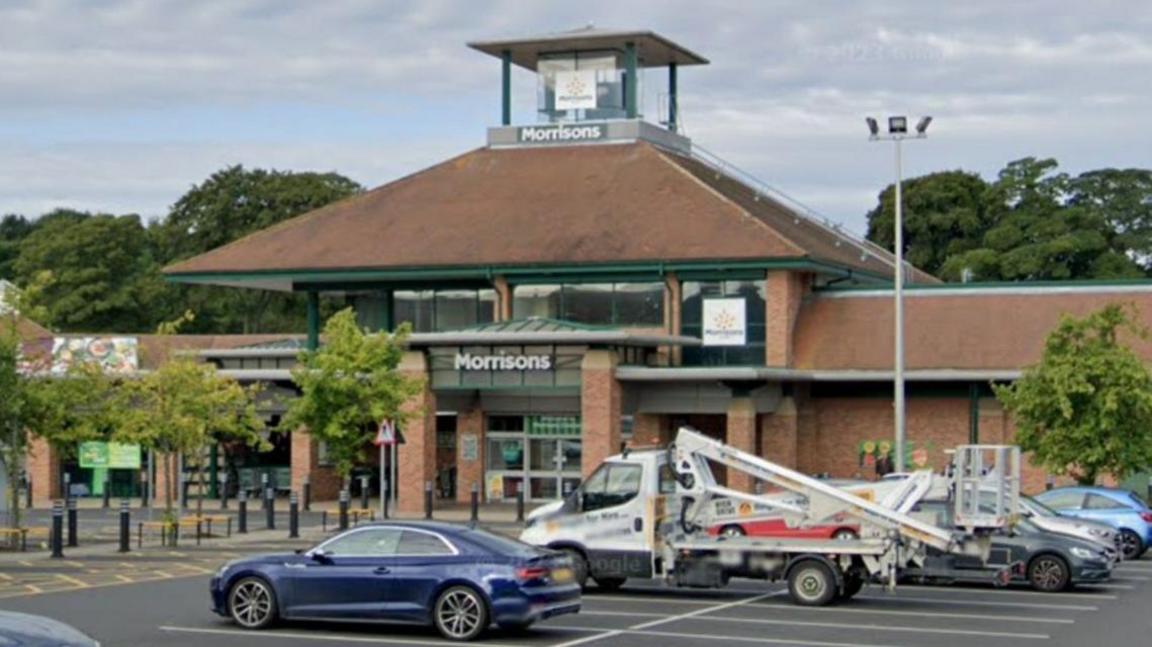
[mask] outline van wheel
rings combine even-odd
[[[831,569],[824,563],[815,559],[804,559],[788,570],[788,587],[791,599],[795,603],[802,606],[825,606],[834,600],[838,592],[835,578]]]
[[[611,592],[619,590],[627,580],[627,578],[621,577],[597,577],[595,579],[598,589],[603,592]]]
[[[1027,571],[1028,579],[1034,589],[1044,592],[1056,592],[1061,591],[1068,587],[1070,576],[1069,568],[1064,559],[1058,556],[1046,554],[1035,558],[1029,565]]]
[[[565,548],[560,551],[569,558],[572,564],[573,573],[575,582],[580,586],[582,590],[586,587],[589,576],[589,569],[587,560],[581,552],[573,548]]]

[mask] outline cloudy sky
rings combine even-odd
[[[230,163],[295,170],[335,170],[372,187],[484,143],[484,129],[499,118],[499,62],[464,47],[466,41],[571,29],[584,25],[653,29],[708,57],[713,64],[681,71],[682,122],[693,141],[855,230],[863,230],[863,216],[893,174],[891,146],[867,142],[865,115],[934,115],[929,139],[906,147],[907,175],[960,167],[992,176],[1007,161],[1028,155],[1056,157],[1069,173],[1107,166],[1152,166],[1152,83],[1152,15],[1144,2],[968,1],[954,3],[888,0],[876,2],[654,0],[650,2],[584,0],[580,2],[327,0],[0,0],[0,211],[36,215],[57,206],[157,217],[194,183]],[[514,78],[515,121],[534,122],[535,84],[523,71]],[[646,112],[653,121],[665,75],[652,71],[646,79]]]

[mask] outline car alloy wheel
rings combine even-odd
[[[745,531],[739,525],[728,525],[723,528],[721,534],[725,537],[741,537],[746,535]]]
[[[1129,560],[1138,558],[1143,551],[1143,542],[1137,533],[1129,529],[1122,529],[1120,532],[1120,544],[1122,553],[1125,559]]]
[[[245,578],[233,586],[229,595],[229,609],[231,617],[241,626],[248,629],[258,629],[268,626],[276,618],[276,605],[273,593],[269,585],[260,578]]]
[[[832,539],[840,541],[853,540],[857,539],[858,535],[855,531],[848,529],[841,529],[834,533]]]
[[[1035,559],[1029,567],[1029,580],[1035,589],[1046,592],[1053,592],[1063,590],[1067,586],[1069,578],[1068,567],[1062,558],[1050,555],[1044,555]]]
[[[446,638],[461,641],[470,640],[483,631],[487,623],[487,612],[484,601],[477,592],[467,587],[459,586],[448,589],[438,598],[434,611],[435,624],[440,633]]]

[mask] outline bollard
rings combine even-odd
[[[188,492],[190,484],[188,480],[187,475],[181,474],[180,479],[180,488],[179,505],[181,510],[188,510]]]
[[[51,540],[52,550],[51,557],[59,559],[64,557],[63,548],[63,529],[64,505],[63,501],[57,500],[53,502],[52,515]]]
[[[103,498],[102,507],[107,510],[110,506],[110,487],[111,483],[110,479],[106,476],[104,480],[103,494]]]
[[[149,485],[146,472],[142,472],[141,477],[141,507],[145,508],[149,507]]]
[[[349,508],[349,503],[350,493],[346,488],[340,491],[339,498],[339,530],[344,531],[348,529],[349,525],[349,516],[348,512]]]
[[[296,492],[290,493],[289,506],[289,538],[298,538],[299,536],[298,528],[299,524],[299,507]]]
[[[424,499],[425,519],[430,521],[433,517],[433,485],[431,481],[426,481],[425,486]]]
[[[525,509],[524,500],[524,496],[521,485],[518,482],[516,490],[516,521],[520,523],[524,522],[524,515]]]
[[[270,487],[265,490],[265,495],[266,503],[265,507],[266,515],[266,529],[272,530],[275,529],[275,491]]]
[[[32,479],[26,479],[26,509],[33,509],[33,500]]]
[[[130,551],[130,503],[127,498],[123,498],[120,505],[119,528],[119,552],[126,553]]]
[[[470,524],[475,525],[478,521],[479,489],[478,483],[474,482],[472,483],[470,495]]]
[[[238,508],[238,515],[237,534],[247,534],[247,492],[242,488],[238,493],[238,498],[237,502]]]
[[[303,499],[302,505],[304,511],[310,511],[311,503],[311,485],[309,476],[305,476],[302,487]]]
[[[228,503],[228,489],[227,485],[228,481],[228,476],[227,472],[222,472],[219,477],[219,482],[221,505],[221,509],[226,510],[229,508]]]
[[[261,474],[261,491],[265,491],[269,486],[269,477],[267,472]],[[262,506],[267,507],[267,498],[262,498]]]
[[[383,520],[387,520],[389,517],[389,491],[386,483],[382,484],[381,493],[382,500],[381,507]]]
[[[322,528],[322,532],[327,533],[328,515],[328,510],[322,510],[321,512]]]
[[[78,546],[77,528],[77,500],[74,498],[67,498],[67,525],[68,537],[67,542],[69,547],[74,547]]]
[[[360,508],[361,510],[368,509],[369,505],[369,492],[368,487],[369,481],[369,477],[363,476],[360,479],[361,491]]]

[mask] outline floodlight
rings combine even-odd
[[[916,126],[916,130],[919,135],[924,135],[928,127],[932,120],[932,116],[925,116],[921,118]]]
[[[877,136],[879,132],[878,124],[876,119],[872,117],[866,117],[866,122],[872,136]]]
[[[907,133],[907,118],[903,116],[894,116],[888,118],[888,130],[889,134],[902,134]]]

